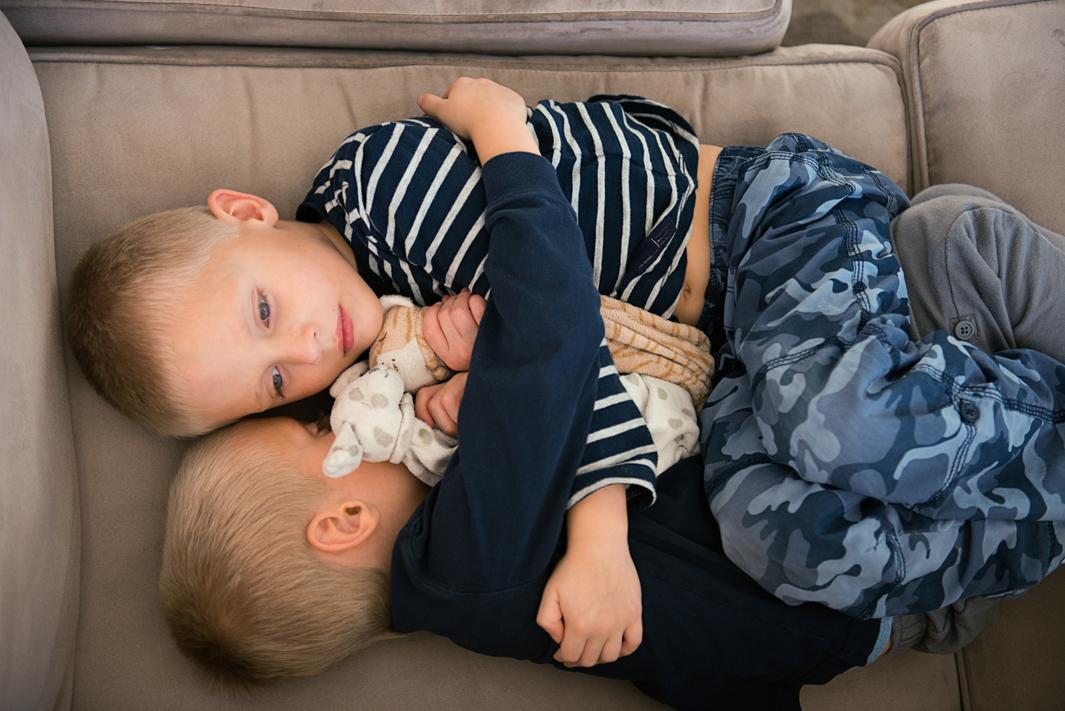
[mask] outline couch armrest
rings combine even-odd
[[[1065,232],[1065,201],[1061,200],[1065,153],[1056,148],[1065,145],[1065,121],[1061,121],[1065,97],[1065,0],[941,0],[916,6],[894,18],[871,39],[868,46],[894,54],[902,64],[911,126],[911,153],[915,191],[935,183],[962,182],[984,187],[1025,212],[1030,218],[1058,232]]]
[[[0,332],[4,341],[0,353],[0,419],[0,661],[0,709],[60,709],[70,705],[70,676],[77,619],[79,549],[75,459],[60,332],[53,234],[49,142],[40,87],[24,48],[4,16],[0,14],[0,305]]]

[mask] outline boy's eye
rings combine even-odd
[[[283,397],[283,379],[278,368],[274,367],[272,371],[272,384],[278,397]]]
[[[258,303],[257,301],[258,315],[261,321],[269,326],[270,314],[270,306],[261,293],[257,295]]]

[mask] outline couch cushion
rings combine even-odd
[[[1065,234],[1065,202],[1062,198],[1065,175],[1065,119],[1065,0],[997,0],[991,3],[968,0],[944,0],[917,6],[895,18],[871,39],[870,46],[891,52],[901,59],[906,74],[911,116],[916,190],[937,183],[966,182],[988,189],[1052,229]]]
[[[417,50],[512,54],[545,53],[728,56],[767,51],[780,44],[790,17],[791,0],[719,0],[711,4],[694,0],[659,0],[650,10],[645,0],[602,0],[592,4],[569,0],[528,0],[500,4],[485,0],[444,0],[432,3],[373,0],[355,3],[341,0],[167,0],[1,0],[0,5],[27,44],[115,44],[204,43]]]
[[[804,687],[801,694],[802,711],[906,711],[920,709],[927,711],[957,711],[962,708],[955,655],[933,655],[912,651],[907,651],[897,654],[890,654],[867,667],[851,669],[823,687],[811,686]]]
[[[3,405],[0,444],[0,672],[0,709],[48,709],[68,704],[77,613],[77,578],[79,558],[76,489],[76,467],[58,316],[48,136],[40,89],[29,58],[8,21],[0,14],[0,305],[0,328],[4,341],[0,354],[0,400]]]
[[[996,711],[1000,709],[1023,709],[1027,711],[1056,711],[1065,705],[1065,623],[1065,571],[1060,570],[1019,599],[1004,602],[988,629],[961,653],[963,694],[971,711]]]
[[[541,98],[574,99],[597,93],[640,93],[678,108],[707,142],[765,144],[780,132],[798,129],[820,137],[906,181],[905,113],[895,59],[874,49],[821,47],[787,48],[756,57],[726,60],[438,56],[260,49],[146,48],[123,50],[34,49],[32,53],[48,112],[54,165],[58,262],[63,285],[86,246],[141,213],[202,201],[212,188],[224,185],[265,195],[290,217],[316,171],[348,132],[364,125],[418,113],[414,99],[421,91],[439,92],[460,74],[487,75],[518,90],[530,104]],[[75,369],[70,375],[77,439],[94,444],[81,453],[85,559],[75,695],[77,708],[208,708],[218,703],[169,640],[156,592],[167,484],[183,445],[162,441],[129,422],[99,399]],[[367,708],[531,709],[642,708],[654,706],[629,685],[508,660],[479,658],[432,637],[421,636],[369,650],[320,678],[228,701],[231,708],[303,708],[359,702]]]

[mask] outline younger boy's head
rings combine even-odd
[[[96,390],[122,411],[165,434],[189,436],[203,433],[252,413],[297,400],[324,389],[371,344],[381,327],[380,302],[357,272],[351,250],[331,226],[279,220],[277,210],[264,198],[228,190],[215,190],[204,207],[176,209],[143,217],[90,248],[75,271],[66,307],[67,332],[76,357]]]
[[[321,463],[333,439],[329,430],[283,418],[246,421],[213,434],[190,448],[171,487],[160,590],[170,628],[182,651],[220,679],[245,681],[315,674],[374,641],[388,635],[388,571],[395,537],[425,494],[425,488],[401,465],[364,463],[357,471],[337,480],[321,475]]]

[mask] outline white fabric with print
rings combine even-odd
[[[400,373],[390,367],[380,366],[367,370],[366,362],[360,362],[343,372],[330,389],[335,400],[330,419],[330,425],[336,438],[323,464],[323,474],[334,478],[343,476],[355,470],[364,461],[401,463],[423,482],[431,486],[439,482],[457,446],[457,440],[415,418],[413,397],[405,391]]]
[[[634,373],[630,373],[619,377],[645,420],[656,449],[658,457],[656,477],[682,459],[692,456],[698,452],[698,424],[690,393],[682,386],[656,377]]]

